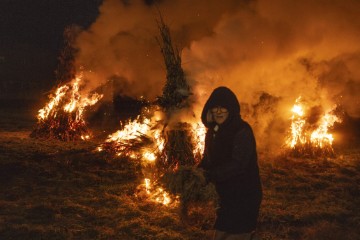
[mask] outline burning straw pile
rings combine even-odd
[[[49,97],[50,99],[44,108],[40,109],[37,116],[38,120],[37,124],[30,136],[35,138],[54,139],[65,141],[84,139],[82,140],[89,138],[90,134],[83,116],[85,108],[95,104],[103,96],[96,93],[93,94],[88,97],[81,95],[79,90],[81,83],[82,75],[77,75],[75,80],[56,89],[55,93],[51,94]]]
[[[318,118],[318,120],[314,123],[310,124],[306,116],[306,112],[301,97],[299,97],[296,102],[292,109],[291,126],[289,135],[287,139],[286,144],[287,154],[294,157],[335,157],[335,153],[332,146],[333,140],[334,140],[332,134],[328,133],[328,129],[333,126],[334,123],[340,121],[340,119],[332,113],[333,109],[326,111],[324,115]]]
[[[80,93],[81,88],[83,85],[83,71],[76,75],[75,56],[78,50],[75,46],[75,41],[80,31],[80,29],[74,25],[66,27],[64,34],[64,45],[60,54],[58,66],[55,72],[57,81],[64,84],[56,89],[55,92],[49,95],[49,101],[44,108],[40,109],[37,117],[38,121],[33,131],[30,136],[35,138],[54,139],[65,141],[79,140],[80,139],[84,140],[90,138],[90,132],[84,119],[84,111],[86,107],[93,105],[101,99],[102,95],[96,93],[92,94],[86,94]]]

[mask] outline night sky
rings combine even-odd
[[[49,90],[55,83],[54,74],[57,64],[57,59],[61,50],[63,42],[63,32],[66,27],[72,24],[76,24],[86,29],[91,23],[95,21],[98,14],[98,8],[102,1],[98,0],[35,0],[31,1],[15,0],[0,0],[0,98],[32,98],[33,95],[43,91]]]

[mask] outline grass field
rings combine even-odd
[[[1,108],[0,133],[0,239],[162,239],[166,240],[177,239],[209,239],[214,218],[214,208],[210,205],[193,207],[193,211],[190,216],[190,223],[186,224],[179,219],[178,209],[164,206],[149,201],[137,188],[143,179],[139,164],[124,158],[115,158],[93,150],[105,139],[98,137],[88,142],[68,142],[36,140],[28,137],[35,122],[32,111],[20,108]],[[347,148],[339,146],[336,150],[337,156],[333,159],[298,159],[286,157],[270,157],[263,153],[259,153],[259,162],[264,192],[259,222],[258,233],[261,239],[303,239],[326,240],[360,239],[360,149],[355,147]]]

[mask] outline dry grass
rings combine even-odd
[[[260,219],[260,225],[259,229],[264,239],[312,239],[316,240],[329,239],[359,239],[360,235],[360,177],[359,173],[360,169],[360,151],[357,149],[350,151],[345,151],[336,158],[328,159],[296,159],[283,157],[269,160],[262,156],[260,165],[264,191],[264,197]]]
[[[165,207],[151,202],[141,195],[136,196],[138,186],[142,180],[140,165],[125,158],[118,159],[93,151],[101,139],[95,139],[90,142],[76,142],[44,141],[28,138],[34,120],[26,119],[23,115],[2,111],[0,123],[0,239],[158,239],[209,239],[209,229],[213,220],[213,206],[194,206],[190,218],[191,224],[184,224],[180,221],[177,209]],[[264,194],[259,225],[259,235],[264,239],[284,239],[288,240],[305,239],[323,240],[334,239],[360,239],[360,149],[337,149],[338,156],[333,159],[300,159],[280,157],[270,159],[260,153],[260,168],[263,182]]]

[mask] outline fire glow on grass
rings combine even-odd
[[[179,198],[175,197],[171,198],[170,194],[160,187],[156,187],[156,180],[152,171],[154,170],[157,159],[164,155],[162,154],[165,146],[165,141],[163,129],[165,127],[152,117],[147,118],[139,116],[134,120],[129,122],[122,127],[122,129],[110,135],[106,141],[97,149],[100,151],[107,149],[114,152],[119,156],[125,156],[136,159],[140,159],[144,167],[143,170],[145,176],[144,178],[144,182],[141,187],[144,189],[150,200],[168,206],[173,204],[177,204]],[[206,130],[202,123],[190,123],[194,156],[197,160],[200,158],[203,152],[205,135]],[[145,109],[148,113],[152,110]]]
[[[86,107],[93,105],[99,101],[102,97],[102,95],[95,93],[89,96],[85,96],[80,93],[80,89],[82,85],[83,74],[79,73],[73,81],[57,88],[54,94],[50,95],[50,100],[43,108],[39,110],[37,117],[38,120],[37,127],[31,135],[35,137],[46,138],[56,138],[62,140],[72,140],[81,139],[85,140],[90,138],[89,133],[86,127],[86,123],[84,119],[84,111]]]
[[[328,133],[328,129],[333,126],[335,122],[339,122],[341,120],[339,118],[331,113],[335,107],[325,112],[325,113],[316,124],[316,126],[310,126],[306,120],[306,113],[300,96],[296,101],[291,111],[292,111],[290,133],[286,141],[286,146],[291,149],[293,154],[296,156],[315,156],[322,155],[331,156],[335,153],[333,151],[332,144],[334,139],[332,134]]]

